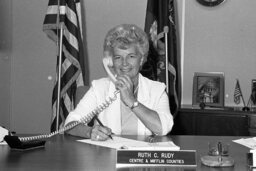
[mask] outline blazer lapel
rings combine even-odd
[[[137,100],[142,104],[148,107],[151,107],[148,105],[150,105],[149,88],[149,86],[146,81],[144,77],[140,74],[139,75],[139,81],[138,94],[138,98]],[[138,131],[137,129],[138,135],[145,135],[150,134],[150,130],[147,129],[143,123],[139,120],[138,121]]]

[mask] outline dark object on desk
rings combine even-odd
[[[244,111],[250,111],[250,108],[246,106],[241,109]]]
[[[201,109],[204,109],[206,105],[205,104],[204,102],[201,102],[199,105]]]
[[[4,139],[11,148],[11,149],[20,150],[25,150],[39,148],[44,147],[46,141],[42,140],[38,140],[24,141],[20,141],[18,137],[19,136],[8,136],[10,135],[6,136],[5,135]]]

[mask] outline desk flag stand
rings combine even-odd
[[[253,110],[254,110],[253,107],[254,104],[255,106],[256,102],[255,104],[255,99],[254,98],[256,97],[253,96],[253,92],[252,92],[248,100],[246,108],[247,106],[248,110],[248,111]]]

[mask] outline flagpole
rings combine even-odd
[[[164,27],[165,44],[165,55],[166,69],[165,68],[166,76],[166,88],[167,86],[166,90],[167,94],[169,93],[169,66],[168,51],[168,37],[169,27],[167,26]]]
[[[245,111],[250,111],[250,109],[251,105],[249,108],[249,104],[251,101],[251,94],[250,97],[248,101],[246,106],[244,106],[242,110]]]
[[[63,24],[61,24],[60,27],[60,36],[59,49],[59,53],[58,58],[59,56],[58,63],[58,76],[57,74],[58,80],[58,84],[57,88],[58,86],[57,93],[57,104],[56,109],[57,107],[56,116],[56,130],[59,130],[59,119],[60,107],[61,91],[61,81],[62,65],[62,49],[63,45],[62,47],[63,41]]]
[[[58,56],[58,65],[57,84],[58,82],[57,89],[57,97],[56,114],[56,130],[59,130],[59,122],[60,108],[61,90],[61,85],[62,65],[62,53],[63,35],[63,24],[60,24],[60,0],[58,0],[58,4],[57,21],[57,38]],[[60,30],[60,37],[59,34],[59,28]]]
[[[250,97],[247,103],[247,108],[249,105],[250,103],[251,105],[251,94]]]
[[[246,106],[245,103],[243,96],[244,95],[241,96],[243,101],[244,107]]]

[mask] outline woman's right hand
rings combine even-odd
[[[130,107],[136,100],[134,94],[134,88],[133,83],[129,76],[125,75],[120,76],[116,77],[117,79],[116,83],[115,84],[116,87],[119,91],[120,89],[121,98],[122,102],[126,105]]]
[[[99,125],[95,125],[92,127],[91,134],[91,140],[96,141],[104,141],[108,139],[109,137],[110,134],[111,136],[112,131],[111,129],[107,127],[103,127]]]

